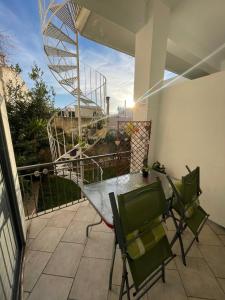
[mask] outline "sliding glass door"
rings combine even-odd
[[[19,258],[19,254],[18,239],[14,226],[15,226],[9,205],[9,198],[10,196],[7,190],[4,177],[2,170],[2,166],[0,166],[0,299],[12,299],[13,290],[15,286],[15,278],[17,263]]]
[[[21,227],[21,222],[19,213],[17,200],[10,159],[7,145],[6,134],[5,134],[3,118],[1,108],[1,97],[0,100],[0,300],[20,299],[20,278],[24,245]]]

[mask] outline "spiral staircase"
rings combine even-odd
[[[106,135],[107,129],[104,121],[105,115],[106,77],[80,60],[79,45],[79,34],[76,24],[82,9],[74,0],[63,1],[51,0],[39,0],[39,4],[42,28],[44,50],[48,60],[48,66],[54,77],[63,88],[74,97],[74,102],[59,110],[50,118],[47,127],[51,154],[53,162],[60,161],[65,161],[65,164],[61,164],[56,173],[60,176],[68,177],[70,172],[68,160],[80,157],[87,157],[86,152],[100,141]],[[77,182],[79,180],[84,181],[81,170],[79,174],[73,174],[72,179]],[[102,122],[102,128],[98,128],[99,122]],[[89,143],[91,136],[92,144]],[[100,170],[101,175],[103,170]]]

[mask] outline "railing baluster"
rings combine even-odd
[[[37,214],[38,210],[36,199],[36,197],[38,201],[39,189],[39,185],[37,185],[37,192],[36,189],[34,187],[33,178],[33,174],[31,174],[30,177],[31,186],[32,196],[35,208],[35,214]]]
[[[110,154],[107,154],[89,157],[78,158],[66,161],[59,161],[51,163],[47,163],[21,167],[18,168],[20,184],[23,198],[24,208],[26,212],[26,218],[29,219],[45,214],[64,207],[68,205],[70,201],[73,204],[79,203],[84,196],[79,187],[82,178],[81,174],[83,169],[86,180],[82,183],[87,185],[88,182],[95,182],[103,179],[102,178],[103,170],[109,168],[109,166],[114,167],[117,162],[118,153],[114,153]],[[67,180],[71,183],[67,191],[63,181],[63,180]],[[127,151],[123,154],[130,156],[130,151]],[[27,182],[27,187],[25,186],[25,182]],[[62,183],[59,181],[61,177]],[[122,154],[119,159],[122,159]],[[33,210],[33,216],[31,214]]]
[[[46,208],[44,196],[43,186],[42,181],[42,177],[40,173],[40,185],[42,198],[43,208],[43,209],[46,213]]]

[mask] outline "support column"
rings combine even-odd
[[[152,120],[152,127],[149,157],[149,165],[156,159],[156,154],[155,152],[157,135],[156,137],[159,104],[159,93],[156,94],[142,101],[137,101],[141,97],[150,89],[154,87],[159,81],[163,80],[165,67],[167,42],[169,23],[169,16],[170,12],[167,6],[159,0],[151,0],[147,13],[148,20],[142,29],[136,33],[135,50],[135,68],[134,91],[134,100],[137,102],[134,109],[134,120]],[[160,84],[156,86],[159,88]]]

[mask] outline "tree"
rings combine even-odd
[[[43,71],[35,64],[30,71],[29,76],[32,82],[32,86],[30,90],[24,89],[24,84],[17,80],[8,82],[7,87],[8,96],[7,107],[8,115],[17,163],[18,165],[38,163],[48,161],[50,160],[50,156],[47,132],[47,122],[54,112],[54,98],[55,94],[53,89],[48,87],[43,78]],[[16,76],[20,76],[21,70],[18,64],[14,68]]]

